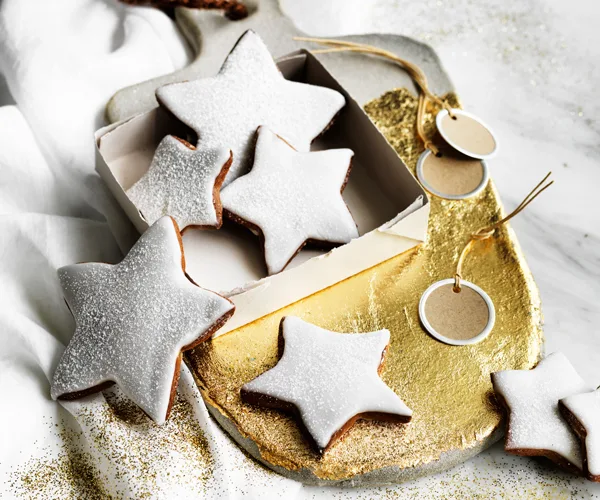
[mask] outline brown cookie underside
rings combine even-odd
[[[583,459],[584,475],[590,480],[596,482],[600,482],[600,475],[592,475],[589,471],[586,445],[585,441],[587,436],[587,430],[575,415],[559,400],[559,409],[562,415],[580,440]]]
[[[246,390],[242,388],[240,394],[242,401],[249,404],[271,409],[282,410],[292,414],[295,418],[302,433],[314,449],[320,454],[327,452],[333,445],[342,439],[356,422],[361,419],[382,421],[396,423],[407,423],[411,420],[410,416],[403,416],[389,413],[379,412],[365,412],[355,415],[336,431],[328,443],[325,448],[320,448],[304,424],[298,409],[294,404],[257,392]],[[283,336],[283,323],[285,317],[280,322],[278,341],[278,350],[279,358],[282,357],[285,346],[285,342]],[[385,356],[388,347],[387,345],[382,354],[381,361],[378,368],[378,374],[380,374],[383,367]]]
[[[222,327],[233,314],[235,310],[235,307],[216,320],[216,322],[199,337],[191,343],[182,348],[177,359],[174,371],[173,381],[171,386],[170,399],[165,418],[168,419],[173,405],[177,389],[180,373],[180,368],[182,357],[182,353],[193,348],[212,337],[212,335]],[[95,393],[100,392],[112,386],[116,382],[108,380],[84,390],[61,395],[56,399],[67,401],[76,400]],[[177,222],[170,216],[176,232],[181,252],[181,262],[182,270],[187,279],[193,284],[198,286],[188,275],[185,270],[185,258],[182,239]],[[222,297],[230,302],[228,298]]]
[[[173,10],[177,7],[184,7],[192,9],[221,10],[225,11],[225,16],[232,21],[244,19],[248,16],[248,9],[244,4],[236,0],[119,0],[128,5],[152,6],[162,10],[172,17],[174,17]]]
[[[551,450],[541,449],[515,448],[509,448],[508,444],[511,440],[511,435],[512,435],[510,422],[512,410],[506,401],[496,390],[494,373],[492,373],[491,378],[495,393],[495,398],[506,411],[508,416],[506,427],[505,452],[514,455],[532,457],[546,457],[560,467],[571,473],[579,476],[583,475],[583,471],[578,467],[570,462],[566,458]]]

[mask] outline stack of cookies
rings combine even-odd
[[[174,117],[189,128],[189,137],[166,136],[159,144],[149,169],[126,193],[149,225],[165,215],[173,216],[183,231],[190,227],[201,229],[219,229],[226,218],[249,229],[259,237],[263,247],[268,274],[280,273],[307,243],[328,247],[344,244],[358,236],[357,227],[342,197],[350,171],[353,152],[348,149],[309,152],[311,143],[329,127],[345,103],[344,97],[336,90],[287,80],[281,74],[266,47],[257,34],[249,30],[239,40],[215,77],[166,85],[156,90],[157,101]]]
[[[584,475],[592,481],[600,482],[600,390],[594,391],[592,386],[581,378],[563,353],[556,352],[546,356],[534,370],[511,370],[492,373],[492,382],[498,402],[507,410],[508,416],[505,450],[509,453],[525,456],[539,456],[548,458],[564,469],[577,475]]]

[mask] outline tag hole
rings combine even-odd
[[[456,286],[453,286],[452,291],[455,293],[459,293],[461,292],[461,288]]]
[[[451,119],[453,120],[457,120],[457,116],[455,115],[451,115]]]
[[[443,156],[441,152],[437,151],[439,152],[435,153],[435,156],[439,158],[441,158]]]

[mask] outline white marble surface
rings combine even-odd
[[[590,383],[600,385],[600,333],[596,326],[600,321],[600,215],[594,198],[600,186],[600,127],[596,118],[600,113],[600,101],[594,92],[600,81],[600,31],[597,26],[600,15],[599,0],[422,0],[327,0],[282,0],[282,6],[302,30],[317,36],[381,32],[401,33],[429,43],[437,50],[467,109],[486,119],[501,139],[501,153],[490,163],[493,176],[508,210],[549,170],[553,170],[556,184],[512,223],[542,292],[548,352],[561,349]],[[600,497],[600,487],[529,459],[510,457],[497,447],[446,473],[396,487],[352,490],[305,488],[299,493],[306,498],[435,498],[440,497],[579,498]],[[109,81],[100,88],[106,97],[119,88],[149,76],[132,74],[129,81]],[[26,106],[22,105],[37,136],[52,135]],[[70,162],[89,166],[92,151],[88,146]],[[0,77],[0,106],[14,102]],[[52,154],[51,142],[43,142],[47,157],[63,159]],[[45,312],[48,298],[40,293],[39,306]],[[16,8],[19,2],[5,0],[0,6]],[[81,214],[79,210],[67,213],[77,222]],[[51,331],[66,335],[61,328],[49,326]],[[27,96],[19,95],[17,100],[20,106]],[[165,62],[156,72],[169,69]],[[93,128],[91,118],[84,131]],[[45,90],[55,96],[57,89]],[[45,248],[50,256],[54,247]],[[6,288],[8,274],[2,279]],[[12,79],[13,88],[20,88]]]

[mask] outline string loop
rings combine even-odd
[[[462,267],[466,256],[476,242],[485,240],[493,236],[497,228],[506,223],[521,212],[536,198],[555,182],[553,180],[544,185],[553,172],[549,172],[529,193],[517,207],[509,214],[498,221],[488,226],[481,228],[471,235],[468,242],[462,251],[459,257],[454,278],[455,282],[453,288],[455,292],[460,292],[461,288],[460,284],[462,277]]]
[[[427,99],[430,100],[447,111],[450,117],[455,118],[451,106],[433,93],[428,86],[426,75],[418,66],[386,50],[376,47],[370,45],[340,40],[305,37],[294,37],[294,40],[317,43],[331,48],[325,49],[321,49],[310,51],[314,54],[319,54],[339,52],[358,52],[382,57],[396,63],[405,69],[418,87],[420,91],[419,96],[416,127],[418,136],[423,143],[425,148],[430,150],[435,156],[439,155],[439,149],[428,139],[423,126]]]

